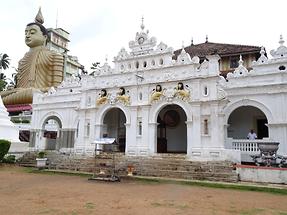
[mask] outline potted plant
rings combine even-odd
[[[39,151],[41,152],[38,152],[36,160],[37,162],[37,167],[40,169],[44,169],[46,166],[47,158],[45,157],[46,155],[47,154],[43,151]]]

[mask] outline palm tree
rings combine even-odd
[[[5,54],[0,54],[0,67],[1,71],[2,69],[7,70],[5,69],[9,68],[9,66],[10,62],[9,62],[10,60],[8,55],[4,53]]]
[[[0,73],[0,92],[4,90],[5,89],[7,84],[6,77],[3,73]]]
[[[97,63],[92,63],[92,66],[89,68],[93,70],[90,74],[90,75],[94,75],[95,72],[98,71],[100,62],[95,62]]]
[[[2,74],[2,69],[7,70],[5,69],[9,68],[10,60],[8,55],[6,54],[0,54],[0,90],[1,92],[5,88],[7,84],[6,79],[6,77],[3,72]]]

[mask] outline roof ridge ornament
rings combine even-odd
[[[284,42],[283,37],[281,34],[280,36],[279,42],[280,46],[275,50],[271,50],[270,53],[273,57],[274,58],[282,58],[287,56],[287,47],[285,46],[284,45],[285,40]]]
[[[285,41],[284,40],[282,35],[281,33],[279,42],[280,46],[283,46]]]
[[[240,53],[240,58],[238,62],[239,64],[239,66],[243,66],[243,62],[244,62],[242,59],[242,55]]]
[[[142,30],[143,31],[145,27],[144,22],[144,17],[142,15],[142,22],[140,27]]]
[[[242,55],[240,55],[240,57],[239,62],[238,60],[239,65],[234,71],[233,73],[228,73],[227,76],[228,81],[231,78],[243,77],[248,75],[248,71],[246,67],[243,65],[244,61],[242,59]]]

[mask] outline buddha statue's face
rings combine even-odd
[[[32,48],[40,46],[43,46],[46,42],[47,36],[43,35],[43,33],[40,28],[39,26],[35,25],[29,25],[31,26],[27,26],[25,30],[25,42],[28,47]]]

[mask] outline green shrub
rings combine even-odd
[[[40,151],[39,153],[38,151],[38,156],[36,157],[40,158],[44,158],[46,154],[44,151]]]
[[[11,121],[14,123],[21,123],[21,120],[19,119],[12,119]]]
[[[25,123],[30,123],[30,120],[24,119],[20,122]]]
[[[8,153],[11,143],[10,141],[2,139],[0,139],[0,161],[1,163],[3,159],[6,154]]]
[[[15,155],[9,155],[5,157],[4,157],[2,162],[5,163],[15,163],[16,162]]]

